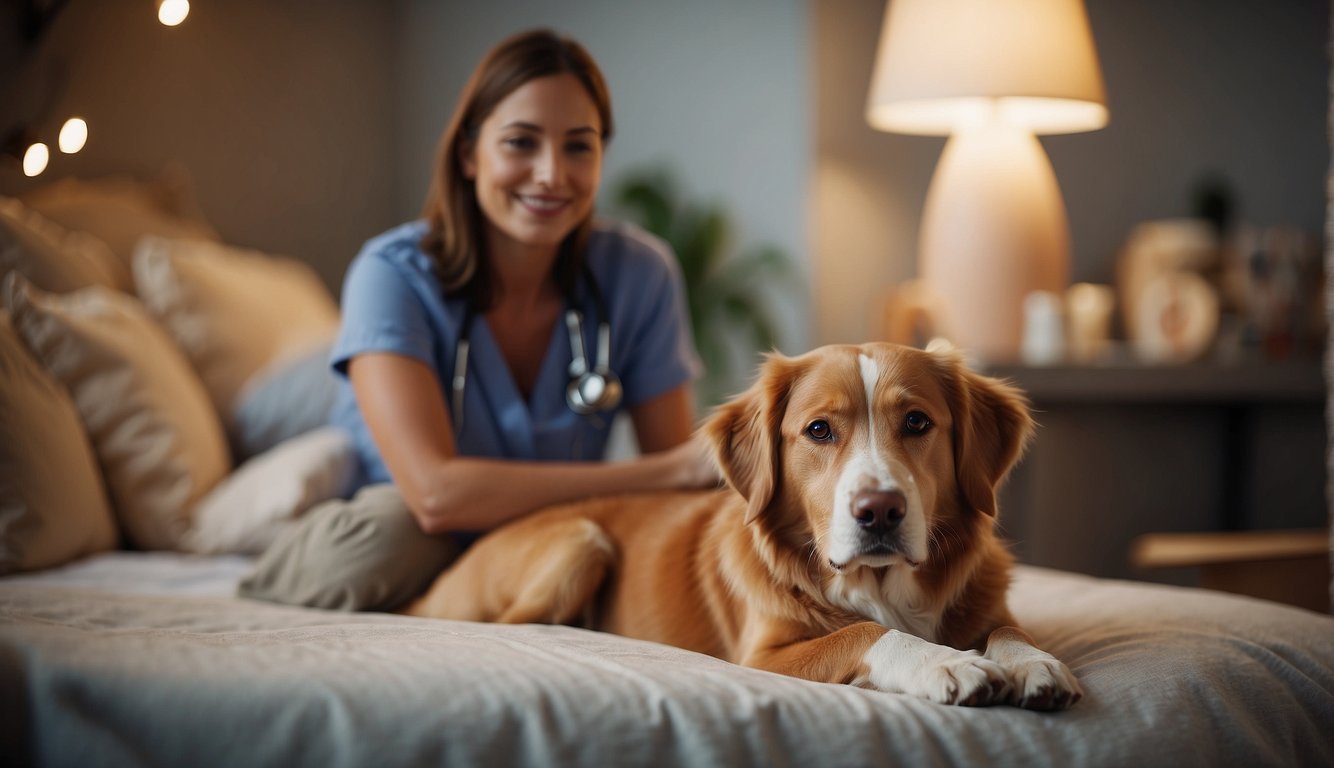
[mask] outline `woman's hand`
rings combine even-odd
[[[682,488],[707,488],[718,487],[722,481],[721,475],[713,458],[711,446],[701,433],[697,432],[685,441],[661,454],[674,478],[674,486]]]
[[[667,488],[700,488],[717,487],[721,481],[721,476],[712,458],[712,449],[701,433],[692,431],[695,410],[691,385],[684,384],[679,387],[632,409],[631,413],[639,446],[649,463],[658,465],[664,473],[662,478]]]

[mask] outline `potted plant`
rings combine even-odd
[[[778,332],[763,298],[778,284],[787,284],[792,271],[784,251],[770,244],[753,245],[730,256],[730,221],[721,205],[692,203],[682,198],[670,172],[660,168],[632,172],[616,188],[612,200],[628,217],[667,242],[675,252],[683,275],[693,336],[706,371],[696,390],[702,406],[713,407],[728,396],[753,372],[759,352],[771,351],[778,345]]]

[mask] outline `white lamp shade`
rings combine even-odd
[[[878,129],[909,134],[946,135],[961,127],[997,116],[1036,133],[1063,133],[1095,130],[1106,125],[1108,117],[1104,87],[1086,11],[1081,0],[889,0],[867,106],[867,120]]]

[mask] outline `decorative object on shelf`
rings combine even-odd
[[[1032,290],[1065,291],[1069,277],[1069,235],[1064,206],[1054,172],[1034,134],[1091,131],[1105,126],[1108,116],[1104,87],[1086,12],[1080,0],[1050,0],[1040,3],[1016,0],[894,0],[888,4],[867,106],[867,119],[875,128],[900,133],[950,136],[928,192],[919,239],[919,274],[939,300],[942,329],[956,344],[985,359],[1012,359],[1018,356],[1023,329],[1023,300]]]
[[[1136,304],[1136,330],[1132,343],[1138,356],[1144,361],[1154,363],[1183,363],[1199,359],[1210,350],[1216,338],[1219,324],[1219,304],[1217,292],[1211,284],[1198,274],[1188,271],[1170,271],[1157,275],[1145,284]]]
[[[1024,320],[1024,330],[1021,346],[1021,359],[1029,365],[1054,365],[1064,360],[1066,352],[1065,316],[1061,295],[1051,291],[1038,290],[1030,292],[1025,298],[1023,306]]]
[[[722,401],[739,383],[734,376],[749,376],[756,362],[755,353],[772,351],[779,344],[776,327],[762,298],[778,283],[789,279],[792,268],[783,250],[771,245],[755,246],[729,257],[729,219],[721,206],[705,206],[682,201],[671,173],[663,169],[646,169],[633,172],[618,184],[613,196],[615,205],[625,210],[646,229],[672,246],[682,269],[694,339],[706,371],[696,390],[702,406],[709,407]],[[744,357],[744,364],[738,369],[737,362]]]
[[[1324,273],[1319,242],[1316,235],[1296,227],[1279,225],[1261,228],[1240,227],[1229,240],[1224,256],[1223,284],[1229,307],[1238,313],[1240,326],[1239,343],[1244,353],[1270,360],[1283,360],[1295,357],[1319,357],[1327,329],[1324,302]]]
[[[1147,287],[1164,275],[1185,272],[1191,272],[1202,276],[1215,274],[1219,268],[1221,245],[1217,229],[1210,221],[1200,218],[1184,218],[1147,221],[1134,226],[1117,258],[1117,281],[1126,336],[1133,344],[1140,335],[1140,317],[1153,316],[1155,310],[1141,313],[1140,304]]]
[[[1069,360],[1084,364],[1090,364],[1104,361],[1109,357],[1111,349],[1111,324],[1115,301],[1115,292],[1111,286],[1088,283],[1078,283],[1068,288],[1065,297],[1067,349]]]
[[[1151,363],[1186,363],[1204,355],[1216,339],[1219,325],[1219,302],[1216,289],[1205,276],[1217,274],[1220,265],[1221,245],[1217,224],[1203,217],[1146,221],[1134,226],[1118,257],[1117,274],[1123,322],[1130,346],[1138,358]]]

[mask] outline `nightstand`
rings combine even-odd
[[[1294,531],[1245,531],[1210,533],[1160,533],[1141,536],[1134,543],[1131,557],[1135,568],[1147,571],[1169,568],[1198,568],[1201,587],[1251,596],[1297,606],[1324,613],[1330,610],[1330,537],[1328,529]]]
[[[1134,539],[1149,533],[1321,528],[1327,525],[1325,493],[1325,385],[1318,360],[1285,363],[1074,366],[989,366],[984,373],[1010,380],[1030,395],[1040,427],[1034,444],[1001,494],[1001,527],[1021,561],[1109,577],[1144,578],[1186,584],[1198,583],[1198,572],[1136,570],[1129,557]]]

